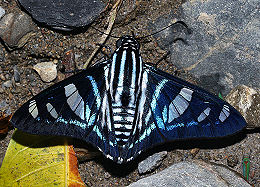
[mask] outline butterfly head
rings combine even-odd
[[[132,36],[126,35],[127,36],[122,36],[121,38],[117,40],[116,44],[117,48],[132,48],[136,50],[139,50],[140,49],[140,45],[136,39]]]

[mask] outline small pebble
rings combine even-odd
[[[0,79],[4,81],[7,79],[5,77],[4,74],[1,73],[0,75]]]
[[[199,148],[195,148],[190,151],[190,152],[194,158],[196,155],[197,155],[200,149]]]
[[[160,166],[163,160],[167,155],[167,151],[161,151],[163,152],[156,153],[150,156],[138,164],[138,170],[139,174],[143,174],[151,172],[155,169]]]
[[[52,62],[41,62],[43,63],[39,63],[35,65],[34,65],[33,69],[40,75],[41,79],[45,82],[50,82],[56,79],[57,75],[57,65]]]
[[[14,78],[15,82],[20,82],[20,74],[17,68],[17,66],[14,66],[13,68],[14,74]]]

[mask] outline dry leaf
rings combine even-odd
[[[67,145],[62,137],[44,136],[39,136],[27,134],[20,131],[16,130],[13,135],[8,147],[7,151],[0,170],[0,186],[70,186],[85,186],[79,175],[76,156],[72,146]]]

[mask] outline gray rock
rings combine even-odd
[[[1,6],[0,9],[0,19],[5,15],[5,11]]]
[[[99,0],[80,0],[76,1],[66,0],[43,0],[45,1],[39,0],[19,0],[20,4],[31,14],[34,19],[40,22],[61,30],[70,30],[74,28],[79,27],[85,26],[91,23],[103,10],[105,6],[103,2]]]
[[[161,151],[163,152],[156,153],[150,156],[138,164],[138,170],[139,174],[143,174],[148,173],[152,171],[161,165],[161,164],[163,160],[166,156],[167,155],[167,151]]]
[[[157,187],[155,186],[174,187],[188,186],[192,187],[199,186],[226,187],[231,186],[238,187],[250,187],[250,185],[241,177],[236,173],[232,171],[225,167],[218,165],[206,163],[202,161],[195,160],[192,162],[182,162],[174,164],[168,168],[158,173],[148,177],[141,179],[138,181],[129,185],[131,187],[142,187],[149,186]]]
[[[8,47],[12,49],[13,48],[21,48],[28,40],[31,36],[34,29],[34,26],[32,21],[30,17],[27,15],[21,12],[22,13],[10,13],[5,15],[0,21],[0,36],[7,46]]]
[[[41,79],[45,82],[50,82],[54,80],[55,78],[56,80],[57,74],[57,65],[52,62],[43,62],[39,63],[33,66],[33,69],[40,75]]]
[[[248,128],[253,128],[260,127],[260,89],[255,89],[248,87],[244,85],[242,85],[235,88],[226,96],[226,100],[240,112],[246,120],[248,124]]]
[[[160,38],[168,39],[166,43],[164,39],[160,44],[162,47],[170,49],[171,53],[171,60],[178,68],[187,70],[195,76],[200,82],[201,86],[217,94],[220,92],[225,95],[234,87],[242,84],[256,88],[260,86],[260,68],[259,64],[260,46],[260,19],[259,2],[254,0],[238,0],[224,1],[218,0],[212,1],[188,0],[182,6],[178,13],[170,16],[163,21],[162,18],[155,23],[156,27],[162,28],[164,23],[169,23],[172,17],[176,18],[185,22],[192,29],[192,34],[188,35],[181,26],[174,29],[168,29],[164,32],[158,34]],[[173,38],[180,37],[186,39],[189,45],[187,45],[180,41],[173,43]]]

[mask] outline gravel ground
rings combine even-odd
[[[137,159],[130,163],[122,165],[118,165],[102,157],[98,157],[91,161],[80,164],[79,168],[82,179],[87,185],[94,186],[125,186],[147,175],[139,175],[137,169],[138,163],[149,155],[158,151],[167,150],[168,154],[159,169],[153,172],[155,173],[174,163],[184,160],[195,159],[201,159],[205,161],[226,165],[242,175],[242,167],[241,165],[243,157],[249,156],[251,163],[250,183],[259,186],[260,170],[259,162],[260,160],[259,156],[260,152],[259,148],[260,138],[259,132],[246,130],[239,134],[226,138],[214,140],[180,141],[165,145],[159,146],[139,156]],[[102,34],[91,28],[86,28],[70,33],[56,32],[43,27],[38,24],[35,33],[24,47],[10,52],[0,43],[0,53],[1,58],[0,67],[0,82],[1,86],[5,82],[11,80],[13,85],[9,88],[0,88],[0,101],[1,111],[8,113],[14,112],[18,107],[34,95],[51,85],[63,79],[64,76],[60,71],[56,80],[50,83],[44,83],[32,68],[36,63],[56,60],[60,63],[66,51],[73,49],[76,55],[76,63],[79,68],[86,61],[98,43]],[[128,9],[133,6],[132,1],[124,1],[113,30],[112,34],[118,36],[129,34],[133,31],[138,36],[144,36],[150,34],[155,31],[147,30],[147,24],[155,20],[161,16],[177,9],[183,3],[179,0],[176,1],[165,0],[161,1],[140,1],[140,4],[134,9]],[[153,38],[151,37],[142,42],[141,53],[144,61],[150,63],[156,62],[160,60],[161,56],[167,52],[160,49]],[[5,152],[13,132],[11,129],[6,136],[2,136],[0,140],[0,160],[3,160]],[[0,6],[8,12],[19,11],[19,8],[14,0],[7,1],[0,1]],[[106,26],[105,21],[109,12],[105,12],[93,25],[101,30],[105,30]],[[172,73],[176,72],[176,68],[165,60],[160,63],[159,68]],[[13,67],[16,65],[21,75],[21,80],[18,84],[13,82]],[[112,52],[115,48],[115,42],[117,39],[110,37],[106,43]],[[187,71],[180,75],[193,82]],[[102,54],[98,54],[96,61],[102,57]]]

